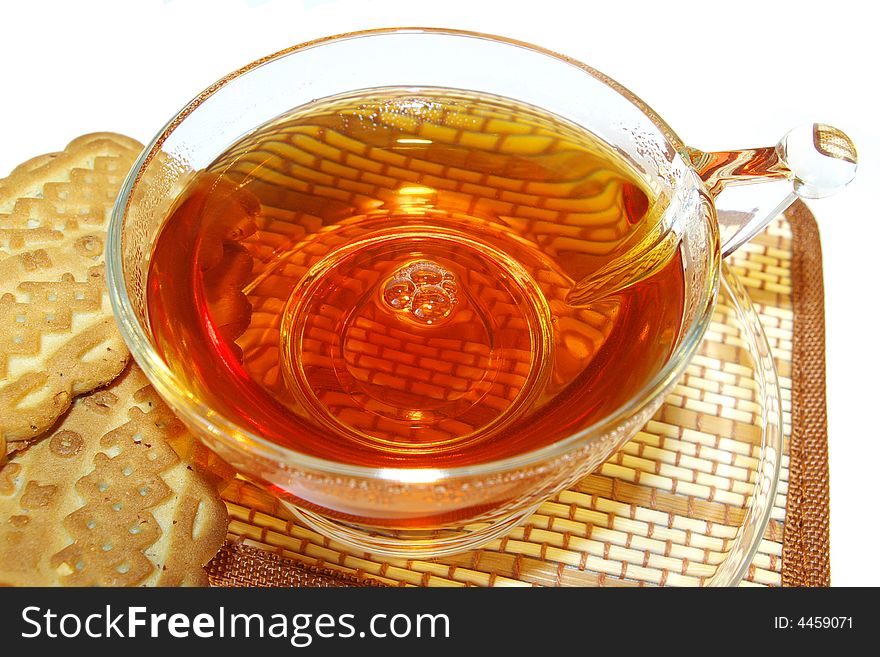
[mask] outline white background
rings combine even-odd
[[[880,463],[878,326],[880,221],[873,201],[880,185],[878,107],[880,29],[868,2],[753,1],[701,2],[606,0],[600,2],[441,0],[432,1],[271,0],[99,2],[51,2],[24,0],[0,5],[0,177],[31,156],[62,149],[74,136],[93,131],[117,131],[146,142],[189,99],[222,75],[262,56],[316,37],[372,27],[431,26],[483,31],[525,40],[571,56],[601,70],[638,94],[687,142],[706,151],[772,145],[794,125],[818,120],[840,127],[852,137],[859,149],[860,169],[856,181],[838,197],[809,203],[819,222],[824,252],[826,296],[831,512],[831,564],[833,585],[880,585],[877,555],[880,533],[874,501]]]

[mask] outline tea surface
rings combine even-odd
[[[662,209],[625,163],[580,129],[548,113],[505,99],[451,89],[379,89],[314,102],[279,118],[244,137],[195,178],[177,202],[156,243],[149,270],[147,300],[150,325],[161,354],[194,395],[241,426],[276,443],[326,459],[375,467],[443,467],[478,463],[526,452],[585,428],[625,402],[666,363],[678,339],[684,294],[681,258],[677,256],[653,275],[599,301],[570,305],[568,291],[648,234]]]

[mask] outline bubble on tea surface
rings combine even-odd
[[[416,292],[412,300],[412,314],[418,319],[427,324],[432,324],[449,316],[455,304],[455,299],[444,289],[435,285],[424,285]]]
[[[383,300],[388,307],[395,311],[405,313],[412,319],[426,325],[432,325],[450,316],[457,301],[456,296],[457,285],[454,274],[436,263],[429,261],[418,261],[396,271],[386,282],[383,291]]]
[[[443,279],[445,274],[449,274],[437,265],[429,262],[419,262],[407,268],[409,279],[413,281],[416,285],[438,285]]]
[[[410,281],[406,279],[395,279],[389,281],[385,286],[383,293],[383,297],[386,303],[394,309],[399,310],[407,308],[411,303],[415,289],[415,285]]]

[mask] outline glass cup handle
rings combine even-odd
[[[753,237],[798,198],[815,199],[826,197],[838,192],[854,178],[857,167],[857,152],[851,139],[839,129],[825,124],[815,123],[797,127],[787,133],[775,146],[737,151],[705,152],[686,147],[685,153],[715,199],[721,238],[722,257],[727,256]],[[757,188],[750,187],[745,194],[732,194],[731,186],[768,181],[788,181],[780,190],[778,185],[768,194],[755,194]]]
[[[857,153],[851,139],[839,129],[825,124],[815,123],[793,128],[774,146],[736,151],[706,152],[686,147],[680,152],[702,179],[714,201],[718,221],[722,257],[726,257],[758,233],[798,198],[817,199],[837,193],[853,179],[857,168]],[[661,222],[633,248],[573,285],[566,297],[566,303],[572,306],[587,305],[649,276],[668,262],[676,250],[679,240],[672,224]]]

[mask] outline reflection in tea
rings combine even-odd
[[[541,110],[505,99],[451,89],[376,89],[314,102],[283,116],[242,138],[195,178],[177,202],[157,241],[150,265],[147,300],[150,323],[160,353],[195,396],[254,433],[301,452],[340,462],[376,467],[453,467],[513,456],[570,436],[623,404],[662,368],[677,342],[684,295],[681,257],[675,257],[648,277],[600,299],[571,305],[569,291],[656,229],[662,205],[623,161],[583,130]]]

